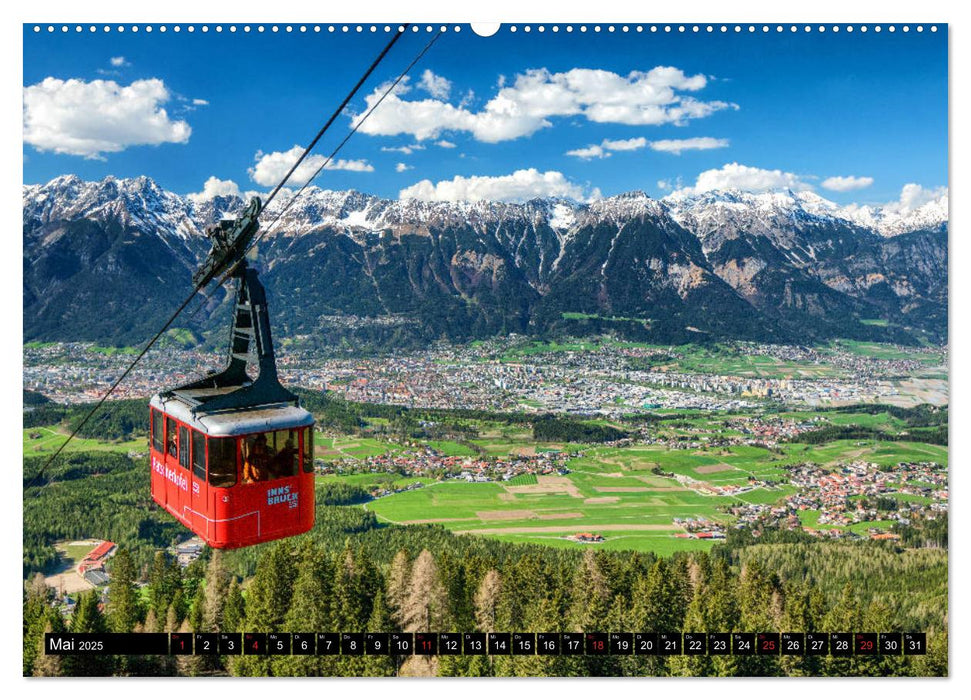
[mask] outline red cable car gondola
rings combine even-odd
[[[225,221],[207,231],[214,248],[193,281],[202,285],[221,273],[238,279],[229,361],[225,369],[200,380],[155,395],[150,402],[151,491],[153,499],[213,548],[231,549],[296,535],[312,529],[314,518],[313,416],[299,405],[298,397],[280,384],[277,375],[264,288],[242,256],[258,227],[259,200],[255,198],[238,222]],[[258,362],[259,375],[251,380],[245,368],[252,349]]]

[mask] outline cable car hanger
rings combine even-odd
[[[406,22],[381,51],[284,177],[271,192],[264,205],[255,197],[240,216],[231,224],[227,223],[203,264],[193,276],[194,287],[192,291],[111,386],[79,423],[38,472],[23,488],[27,489],[35,485],[65,448],[112,394],[202,289],[218,275],[223,274],[220,285],[237,272],[241,274],[233,325],[234,348],[240,301],[245,290],[248,299],[253,293],[262,296],[265,311],[265,293],[255,274],[245,263],[246,253],[279,221],[283,214],[335,156],[378,106],[409,72],[441,36],[439,31],[384,91],[380,98],[361,118],[315,172],[289,201],[266,229],[257,237],[259,215],[281,190],[299,166],[381,62],[410,25]],[[268,321],[265,325],[267,344],[263,352],[269,351],[269,357],[261,358],[259,376],[268,378],[254,394],[264,390],[271,376],[281,390],[297,398],[278,384]],[[226,372],[237,372],[231,356],[230,365],[216,376],[222,377],[219,382],[239,378]],[[273,364],[272,370],[264,367],[263,359]],[[191,384],[172,391],[188,391]],[[257,355],[261,352],[261,339],[257,345]],[[215,381],[215,377],[210,377],[203,381]]]

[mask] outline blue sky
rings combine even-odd
[[[837,202],[883,203],[897,200],[905,184],[916,183],[929,190],[947,185],[947,30],[861,32],[775,31],[768,32],[627,32],[507,31],[483,39],[468,29],[445,34],[415,68],[406,88],[380,107],[340,153],[341,169],[326,170],[315,184],[332,189],[352,188],[384,196],[520,198],[548,194],[586,198],[640,189],[657,198],[677,189],[793,187],[812,190]],[[182,194],[202,192],[207,179],[213,191],[266,190],[288,163],[290,149],[308,141],[387,40],[385,33],[300,32],[200,32],[99,32],[35,33],[29,24],[24,29],[25,183],[39,183],[68,172],[90,179],[149,175],[166,188]],[[430,37],[423,31],[403,37],[352,103],[350,112],[361,114],[381,83],[393,79]],[[339,118],[316,152],[328,153],[351,125],[351,115]]]

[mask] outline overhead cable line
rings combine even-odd
[[[101,407],[147,353],[168,329],[206,284],[202,283],[196,286],[148,343],[115,381],[108,390],[88,412],[58,448],[48,459],[37,473],[23,488],[33,487],[43,476],[45,472],[84,426]],[[391,39],[357,82],[284,177],[271,192],[264,205],[268,204],[274,198],[355,95],[374,71],[400,37],[404,34],[409,25],[405,24]],[[359,121],[324,163],[327,164],[387,95],[390,88],[382,97]],[[436,34],[392,84],[392,88],[400,82],[440,35]],[[311,178],[315,178],[323,168],[323,164]],[[284,210],[288,209],[294,198],[291,198]],[[279,215],[271,224],[271,226],[279,220]],[[298,193],[304,190],[306,183]]]
[[[246,253],[279,222],[296,200],[333,160],[350,138],[354,135],[367,119],[407,75],[442,35],[439,31],[432,38],[395,80],[388,85],[379,98],[353,126],[338,145],[331,152],[311,176],[287,202],[267,227],[263,228],[246,249]]]

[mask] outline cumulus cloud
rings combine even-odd
[[[452,84],[448,79],[437,75],[430,70],[426,69],[423,73],[419,82],[419,86],[427,92],[434,98],[440,100],[446,100],[450,95]]]
[[[104,159],[102,154],[118,152],[135,145],[156,145],[164,143],[187,143],[191,133],[190,125],[185,120],[172,120],[162,105],[169,101],[171,95],[161,79],[136,80],[126,87],[110,80],[96,80],[89,82],[76,79],[64,80],[48,77],[42,82],[23,88],[23,140],[39,150],[85,157],[91,159]]]
[[[694,186],[681,188],[671,194],[676,195],[690,195],[716,190],[737,189],[745,191],[758,192],[775,189],[786,188],[796,191],[811,190],[811,186],[803,182],[798,175],[780,170],[770,170],[747,166],[734,162],[717,169],[707,170],[698,175]]]
[[[456,148],[456,144],[452,142],[443,139],[435,142],[435,145],[444,148],[449,149]]]
[[[583,186],[571,182],[559,171],[540,172],[534,168],[518,170],[509,175],[497,176],[456,176],[451,180],[445,180],[434,183],[426,179],[400,191],[400,199],[417,199],[429,201],[491,201],[520,202],[539,197],[562,197],[581,201],[599,198],[600,194],[597,189],[587,192]]]
[[[930,202],[942,199],[948,197],[948,188],[945,186],[934,188],[927,188],[915,183],[909,183],[903,186],[898,202],[895,203],[900,210],[911,210],[916,209]]]
[[[196,98],[192,100],[192,104],[195,106],[207,106],[210,104],[207,100],[199,98]]]
[[[599,145],[595,144],[566,152],[567,155],[583,159],[602,158],[610,157],[612,151],[630,151],[639,150],[649,146],[652,150],[670,153],[678,155],[684,150],[705,150],[726,147],[730,144],[727,139],[720,139],[708,137],[699,137],[684,139],[673,139],[649,141],[644,137],[638,137],[622,140],[616,140],[604,139]]]
[[[240,188],[233,180],[222,180],[214,176],[210,176],[206,181],[201,192],[188,194],[187,197],[195,203],[199,203],[210,200],[218,196],[241,196]]]
[[[413,169],[413,166],[410,166],[402,162],[398,162],[395,167],[395,171],[399,173],[409,170]]]
[[[821,186],[825,189],[840,192],[846,192],[865,188],[871,186],[875,180],[871,177],[861,176],[862,177],[852,176],[831,176],[822,181]]]
[[[729,147],[729,139],[706,137],[694,137],[696,138],[678,139],[669,139],[653,141],[649,144],[652,150],[679,155],[682,151],[689,150],[708,150]]]
[[[843,208],[844,213],[865,223],[873,223],[875,211],[893,215],[906,216],[926,205],[935,204],[947,210],[949,192],[946,186],[927,188],[915,183],[909,183],[904,185],[897,200],[881,204],[850,204]]]
[[[267,187],[275,186],[282,179],[297,160],[304,149],[298,144],[287,151],[266,153],[259,151],[254,155],[255,165],[247,170],[251,178],[257,184]],[[288,181],[288,185],[299,186],[305,184],[326,161],[325,155],[310,154],[299,166]],[[351,160],[337,159],[327,164],[324,170],[341,170],[359,172],[373,172],[374,168],[365,160]]]
[[[123,56],[118,56],[116,57],[111,57],[110,62],[111,66],[118,68],[119,67],[124,67],[130,65]]]
[[[592,122],[634,125],[686,124],[690,120],[704,117],[722,109],[737,108],[734,104],[721,101],[701,101],[687,93],[699,91],[708,83],[705,75],[689,76],[675,67],[657,67],[649,71],[634,71],[625,76],[605,70],[576,68],[562,73],[554,73],[545,68],[533,69],[499,85],[496,93],[480,111],[472,111],[462,104],[455,106],[442,99],[403,99],[410,89],[403,81],[361,125],[360,131],[373,135],[412,134],[418,141],[437,137],[445,131],[468,132],[479,141],[493,143],[528,136],[540,129],[551,126],[553,117],[581,116]],[[380,99],[385,87],[380,87],[366,98],[368,110]],[[355,125],[360,122],[363,113],[354,118]]]

